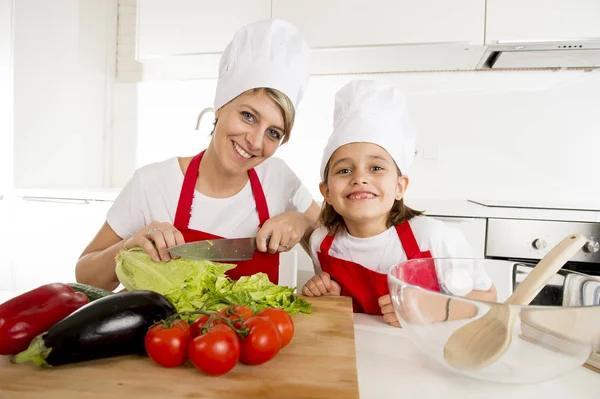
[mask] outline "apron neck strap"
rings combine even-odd
[[[186,171],[183,184],[181,190],[178,204],[174,222],[174,227],[179,230],[187,229],[189,224],[196,183],[199,173],[199,166],[203,155],[205,151],[203,151],[194,157],[193,157]]]
[[[174,227],[180,230],[188,228],[191,217],[191,213],[196,184],[199,174],[199,169],[200,163],[205,151],[203,151],[191,159],[186,171],[181,190],[178,204],[174,222]],[[260,223],[259,226],[260,228],[270,217],[266,200],[258,175],[254,169],[249,169],[248,174],[252,191],[255,201]]]
[[[406,221],[396,226],[395,227],[398,235],[404,250],[407,256],[407,259],[412,259],[420,253],[420,249],[418,245],[409,222]]]

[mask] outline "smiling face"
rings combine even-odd
[[[395,200],[401,199],[405,191],[408,181],[406,177],[400,176],[395,163],[387,151],[375,144],[362,142],[343,145],[334,152],[329,161],[328,166],[327,181],[320,185],[321,192],[324,198],[344,220],[346,225],[372,223],[385,225]]]
[[[244,173],[256,166],[274,154],[284,135],[284,119],[282,110],[276,102],[268,96],[264,90],[250,90],[240,95],[216,111],[217,122],[215,127],[212,145],[220,162],[225,170],[232,174]]]

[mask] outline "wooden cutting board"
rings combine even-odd
[[[149,358],[140,356],[125,356],[42,369],[32,364],[0,364],[0,399],[46,399],[50,398],[79,399],[146,398],[150,399],[205,398],[359,398],[358,389],[352,307],[350,297],[321,297],[317,298],[306,298],[312,305],[312,314],[294,314],[295,333],[291,343],[272,360],[259,366],[249,366],[239,363],[227,374],[217,377],[207,376],[188,362],[182,367],[171,369],[163,368],[153,363]]]

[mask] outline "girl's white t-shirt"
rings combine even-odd
[[[424,216],[413,217],[409,222],[418,245],[421,251],[430,251],[433,258],[464,258],[453,262],[445,261],[436,262],[436,270],[440,286],[444,291],[457,295],[464,295],[474,290],[488,291],[491,287],[492,281],[479,261],[472,261],[473,255],[472,249],[462,233],[438,220]],[[351,236],[346,229],[340,229],[336,234],[329,252],[330,256],[354,262],[378,273],[387,273],[390,267],[407,260],[407,256],[398,237],[397,230],[393,226],[377,236],[365,238],[359,238]],[[327,232],[326,227],[321,227],[312,234],[310,240],[310,251],[316,273],[321,273],[321,268],[317,253],[320,252],[320,245]]]
[[[137,170],[132,178],[121,191],[107,214],[107,222],[120,238],[126,238],[133,235],[143,227],[154,221],[174,223],[179,198],[184,178],[177,156],[164,161],[147,165]],[[259,220],[251,185],[249,180],[242,190],[233,196],[226,198],[212,198],[195,191],[189,228],[228,238],[238,238],[255,236],[258,230]],[[271,157],[255,167],[267,201],[270,217],[289,211],[306,212],[313,200],[312,195],[286,163],[279,158]]]

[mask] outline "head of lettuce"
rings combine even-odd
[[[178,311],[189,311],[201,308],[218,311],[231,304],[237,304],[249,306],[255,312],[265,308],[280,308],[291,314],[299,312],[311,313],[311,304],[296,296],[293,288],[275,285],[269,281],[266,274],[260,273],[243,277],[238,280],[232,280],[225,275],[226,271],[235,268],[236,264],[227,264],[179,258],[164,262],[154,262],[142,247],[119,251],[116,257],[116,274],[121,284],[128,290],[149,290],[157,292],[165,296],[174,304]]]

